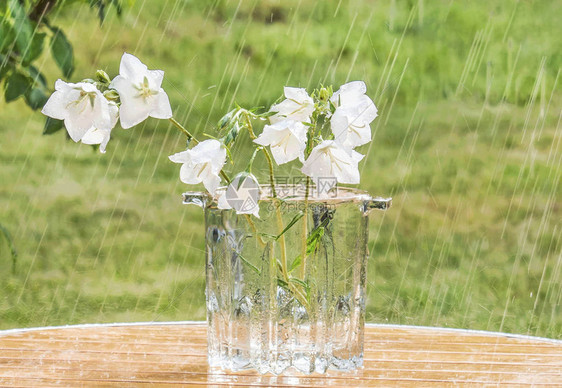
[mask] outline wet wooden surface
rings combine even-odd
[[[285,376],[258,375],[253,372],[230,373],[208,369],[206,358],[206,327],[201,323],[156,324],[83,326],[0,332],[0,386],[27,386],[31,387],[70,386],[122,387],[151,385],[156,386],[298,386],[313,387],[338,386],[347,387],[386,386],[485,385],[510,384],[520,386],[562,386],[562,341],[481,332],[413,327],[377,325],[366,325],[365,367],[354,373],[329,372],[327,376],[304,376],[292,371]]]

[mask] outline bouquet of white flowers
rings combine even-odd
[[[224,137],[198,142],[189,131],[174,119],[168,96],[162,87],[164,72],[160,70],[150,70],[135,56],[125,53],[121,59],[120,73],[112,80],[101,70],[96,73],[96,80],[89,79],[73,84],[58,80],[55,85],[55,91],[44,106],[42,113],[53,119],[64,120],[64,125],[73,141],[89,144],[99,144],[100,152],[105,152],[112,130],[119,121],[123,129],[131,128],[150,117],[170,120],[188,139],[193,147],[170,156],[171,161],[182,164],[180,171],[180,180],[187,184],[203,184],[210,194],[214,194],[221,183],[221,175],[227,184],[233,183],[224,170],[227,158],[233,158],[229,148],[238,140],[240,131],[247,130],[256,150],[249,165],[250,170],[257,151],[263,152],[270,167],[270,184],[274,185],[273,161],[279,165],[298,160],[302,165],[301,172],[314,180],[332,178],[339,183],[356,184],[360,181],[358,164],[364,156],[353,149],[371,141],[370,123],[377,117],[377,107],[366,94],[366,84],[360,80],[344,84],[334,94],[331,87],[315,90],[310,96],[304,88],[284,87],[284,101],[274,105],[266,112],[258,113],[256,109],[235,108],[223,117],[218,124],[218,131],[225,133]],[[268,121],[259,137],[254,133],[253,124],[255,120]],[[256,179],[252,174],[246,174],[245,179]],[[246,211],[240,208],[238,212]]]

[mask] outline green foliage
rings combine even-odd
[[[28,105],[31,109],[36,110],[40,109],[44,106],[48,99],[48,97],[42,89],[37,87],[34,87],[27,90],[25,94],[25,100]]]
[[[64,122],[61,120],[54,119],[50,117],[47,117],[47,118],[44,125],[43,134],[47,135],[55,133],[63,128]]]
[[[119,16],[122,14],[122,6],[120,0],[87,0],[89,3],[91,8],[97,9],[98,16],[101,24],[105,21],[107,9],[112,6],[115,7],[116,11]]]
[[[48,46],[53,59],[65,78],[70,78],[74,69],[74,60],[73,47],[62,30],[50,24],[49,17],[54,10],[60,10],[71,5],[73,1],[41,0],[36,1],[9,0],[1,2],[0,11],[0,83],[4,78],[4,97],[6,102],[12,102],[23,96],[28,106],[34,110],[42,108],[46,101],[50,92],[45,76],[33,65]],[[88,2],[90,6],[96,9],[101,23],[105,18],[109,7],[115,8],[118,15],[122,13],[121,0],[75,0],[74,2]]]
[[[58,28],[53,27],[51,30],[53,34],[51,41],[51,52],[54,59],[56,63],[66,78],[70,78],[74,70],[74,62],[73,49],[70,43],[67,39],[63,31]]]
[[[31,90],[32,82],[29,77],[17,72],[12,72],[11,76],[6,80],[5,85],[5,93],[4,95],[6,102],[14,101],[21,96],[23,96],[28,93],[28,90]]]
[[[37,32],[32,35],[32,39],[25,44],[27,44],[26,49],[21,52],[23,52],[22,59],[22,65],[26,66],[30,65],[33,61],[37,59],[42,52],[46,35],[47,34]]]

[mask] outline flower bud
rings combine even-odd
[[[103,93],[103,94],[105,98],[111,101],[115,101],[119,100],[120,96],[119,95],[115,90],[111,89],[107,90]]]
[[[331,93],[330,92],[327,88],[323,87],[322,87],[319,92],[319,99],[322,101],[326,101],[331,97]]]
[[[109,77],[105,71],[101,70],[97,70],[96,75],[97,80],[100,82],[104,84],[109,84],[111,81]]]

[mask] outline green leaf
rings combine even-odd
[[[307,239],[306,255],[308,256],[309,255],[313,253],[316,249],[317,245],[321,238],[324,234],[324,227],[320,226],[319,227],[313,230]]]
[[[266,108],[263,106],[257,106],[252,108],[251,108],[247,111],[257,116],[260,116],[256,114],[259,110],[264,109]]]
[[[224,147],[227,153],[228,158],[229,158],[232,164],[234,164],[234,162],[232,154],[229,147],[225,145],[225,147]]]
[[[102,24],[105,18],[105,4],[104,0],[89,0],[90,7],[93,8],[98,8],[98,17],[100,20],[100,24]]]
[[[218,127],[219,131],[225,128],[226,126],[230,121],[236,110],[237,109],[234,109],[229,112],[220,119],[218,123]]]
[[[260,114],[257,116],[264,118],[268,118],[278,113],[279,112],[267,111],[265,112]],[[309,124],[307,123],[302,123],[305,124]]]
[[[50,117],[47,117],[46,121],[44,126],[43,135],[49,135],[54,133],[58,131],[63,128],[64,124],[65,123],[61,120],[54,119]]]
[[[282,287],[283,288],[288,289],[288,283],[282,279],[281,278],[277,278],[277,282],[278,286]]]
[[[293,217],[293,218],[287,225],[280,234],[276,236],[276,240],[278,239],[287,231],[297,222],[303,217],[304,214],[301,210],[300,212]]]
[[[240,127],[238,122],[236,121],[232,121],[232,122],[228,124],[227,129],[228,127],[228,132],[223,141],[225,145],[229,146],[231,143],[235,141],[237,136],[240,131]]]
[[[62,31],[55,27],[50,28],[55,33],[51,39],[51,53],[56,63],[66,78],[69,78],[72,74],[74,70],[74,63],[73,50],[72,46]]]
[[[26,69],[29,73],[34,83],[34,85],[39,84],[46,89],[47,89],[47,82],[45,77],[36,67],[31,65],[32,66],[27,67]]]
[[[289,281],[297,284],[301,286],[306,290],[308,290],[310,287],[307,283],[299,279],[295,278],[290,278]]]
[[[4,77],[7,73],[8,73],[10,69],[14,69],[14,65],[6,60],[6,59],[7,58],[0,54],[0,82]]]
[[[28,49],[28,47],[32,44],[33,34],[34,29],[31,24],[24,8],[18,0],[9,0],[9,6],[13,20],[13,27],[15,32],[15,36],[16,46],[20,54],[25,53]]]
[[[246,259],[239,253],[238,254],[238,255],[242,261],[244,263],[247,265],[259,275],[261,271],[255,266]]]
[[[5,98],[6,102],[10,102],[15,100],[21,96],[26,94],[31,87],[32,83],[31,79],[27,77],[20,73],[14,72],[7,80],[5,90]]]
[[[5,17],[0,20],[0,52],[9,51],[10,46],[15,42],[16,35],[14,30],[8,22],[8,18]]]
[[[26,102],[31,109],[36,110],[42,108],[48,100],[48,96],[39,88],[33,88],[28,91],[25,95]]]
[[[276,261],[278,271],[282,273],[283,273],[283,266],[280,260],[278,258]]]
[[[296,268],[302,263],[302,259],[301,255],[298,255],[292,262],[289,266],[288,271],[289,273],[293,271]]]
[[[116,8],[116,12],[118,16],[121,16],[123,9],[120,0],[110,0],[110,4],[114,6]]]
[[[24,52],[22,59],[22,64],[25,66],[29,65],[33,61],[42,53],[43,49],[44,42],[46,35],[45,33],[35,33],[32,38],[29,44]]]

